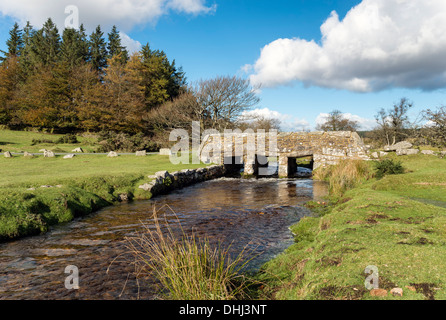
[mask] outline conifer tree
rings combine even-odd
[[[5,57],[0,58],[1,62],[5,61],[8,57],[12,57],[12,56],[16,57],[20,56],[20,55],[23,48],[22,29],[21,31],[17,22],[16,22],[13,27],[9,32],[10,37],[9,38],[6,43],[8,50],[7,52],[1,50],[2,53],[5,54]]]
[[[107,58],[110,59],[118,55],[121,55],[122,59],[121,61],[124,63],[128,61],[128,53],[125,47],[122,46],[121,42],[121,38],[116,26],[113,26],[111,31],[108,35],[108,42],[107,49],[108,53]]]
[[[97,26],[96,30],[91,34],[90,39],[90,49],[91,59],[90,61],[94,70],[95,70],[100,74],[106,66],[107,56],[106,43],[103,37],[103,33],[100,26]]]
[[[82,37],[81,32],[71,28],[66,28],[63,33],[61,48],[61,59],[68,63],[69,67],[72,68],[78,65],[83,62],[86,62],[88,51],[85,50],[85,43]]]
[[[28,21],[24,29],[23,30],[23,36],[22,34],[23,42],[23,47],[20,58],[20,66],[22,70],[25,77],[29,75],[31,72],[33,68],[32,62],[31,60],[33,55],[32,50],[32,39],[35,33],[35,31],[29,21]]]

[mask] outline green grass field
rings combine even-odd
[[[95,152],[97,148],[95,139],[86,137],[77,136],[79,143],[73,144],[40,143],[33,144],[33,140],[38,141],[51,141],[55,142],[65,135],[61,134],[53,134],[36,132],[24,131],[0,130],[0,148],[3,152],[7,151],[14,152],[22,152],[26,151],[32,153],[38,153],[40,149],[45,149],[61,153],[65,152],[68,153],[78,147],[82,147],[85,152]]]
[[[2,153],[0,157],[0,233],[0,241],[47,231],[49,226],[63,222],[71,221],[74,217],[90,213],[98,209],[116,202],[120,194],[126,194],[135,199],[149,199],[152,195],[137,187],[151,180],[147,177],[159,171],[165,170],[172,172],[185,169],[203,168],[204,164],[188,164],[172,165],[168,156],[150,155],[143,157],[137,157],[133,155],[121,155],[115,158],[109,158],[104,155],[92,155],[78,154],[72,159],[63,159],[62,155],[54,158],[45,158],[41,156],[26,158],[21,155],[15,155],[11,158],[5,158]],[[44,144],[31,146],[32,139],[57,139],[58,135],[43,134],[2,130],[0,134],[1,148],[5,151],[17,152],[22,151],[37,152],[32,148],[38,149],[45,148]],[[69,151],[76,147],[81,147],[87,151],[89,147],[80,143],[75,145],[63,144],[57,144],[58,148]],[[47,188],[41,186],[52,186]]]
[[[434,156],[417,155],[400,157],[408,173],[387,176],[380,180],[372,179],[347,192],[336,204],[318,208],[319,212],[325,212],[324,216],[307,218],[292,227],[296,242],[282,254],[265,265],[257,278],[264,284],[259,292],[261,298],[274,299],[446,299],[446,159],[440,159]],[[396,287],[403,288],[403,297],[394,297],[389,293],[384,297],[373,297],[365,287],[365,268],[371,264],[379,268],[379,287],[388,291]]]

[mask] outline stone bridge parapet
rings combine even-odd
[[[336,164],[341,160],[345,159],[368,160],[367,151],[357,132],[302,132],[280,133],[272,135],[263,133],[234,133],[222,135],[210,135],[205,138],[199,153],[204,161],[204,155],[210,155],[206,160],[218,163],[223,163],[227,165],[243,165],[247,175],[256,174],[258,167],[265,167],[265,161],[258,161],[262,158],[277,157],[279,165],[278,174],[283,177],[291,176],[297,170],[296,158],[311,156],[313,160],[313,169],[323,166]]]

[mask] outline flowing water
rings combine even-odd
[[[302,206],[303,202],[313,199],[318,200],[327,193],[326,184],[308,179],[243,179],[223,178],[194,185],[148,201],[140,201],[109,207],[88,216],[53,228],[46,234],[0,244],[0,299],[155,299],[155,292],[149,279],[136,279],[133,272],[134,268],[129,261],[124,237],[130,237],[143,230],[142,225],[153,226],[153,208],[162,208],[165,203],[172,209],[164,208],[165,219],[172,222],[179,221],[184,230],[193,230],[199,236],[204,236],[214,243],[219,243],[225,246],[231,245],[231,250],[239,252],[247,246],[259,254],[248,266],[254,270],[293,243],[293,238],[289,227],[311,212]],[[79,271],[79,290],[69,290],[65,288],[65,268],[69,265],[75,265]]]

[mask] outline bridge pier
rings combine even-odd
[[[297,171],[297,163],[296,161],[297,157],[291,157],[284,155],[279,155],[279,166],[278,171],[279,177],[292,177]]]
[[[247,176],[254,175],[259,175],[259,168],[267,168],[268,166],[268,159],[266,156],[260,155],[256,155],[253,157],[251,156],[247,157],[247,158],[244,164],[244,175],[249,175]]]

